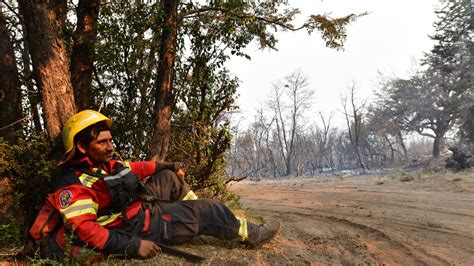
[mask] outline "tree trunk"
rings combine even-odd
[[[390,139],[386,134],[385,139],[387,142],[388,146],[390,150],[390,163],[394,164],[393,163],[395,158],[395,151],[396,151],[393,147],[393,145],[390,140]],[[385,155],[385,152],[384,153]]]
[[[26,39],[29,47],[32,60],[34,75],[42,100],[42,104],[46,130],[50,138],[53,139],[60,135],[62,127],[71,116],[75,113],[76,109],[70,76],[68,60],[64,41],[61,36],[61,26],[63,23],[64,14],[57,14],[65,11],[63,7],[66,1],[48,1],[44,2],[29,0],[23,0],[19,2],[20,11],[24,19]]]
[[[444,136],[449,127],[450,122],[444,119],[442,119],[438,118],[436,124],[436,130],[434,130],[435,136],[435,138],[433,144],[433,157],[437,158],[440,156],[442,149],[444,145]]]
[[[153,135],[149,150],[153,160],[160,161],[164,161],[168,151],[169,142],[171,131],[171,117],[173,110],[174,101],[173,92],[174,67],[176,54],[176,44],[178,21],[177,12],[179,0],[164,0],[164,5],[163,9],[164,15],[164,20],[161,37],[161,42],[159,56],[159,64],[158,68],[155,95],[155,123]]]
[[[22,118],[21,93],[17,66],[14,54],[13,44],[6,23],[5,16],[0,8],[0,136],[11,143],[15,143],[16,138],[14,134],[16,132],[21,131],[21,123],[12,124],[18,121]]]
[[[436,135],[436,136],[433,143],[433,157],[437,158],[438,157],[440,156],[441,148],[444,143],[443,137]]]
[[[291,161],[291,157],[287,156],[285,159],[285,163],[286,167],[285,172],[285,176],[290,176],[291,172],[292,172]]]
[[[408,151],[404,142],[404,141],[401,131],[398,131],[398,138],[401,146],[403,150],[404,157],[404,161],[408,161]]]
[[[22,55],[23,69],[22,71],[25,78],[25,83],[27,94],[28,99],[30,104],[30,112],[33,119],[34,128],[37,132],[41,132],[43,127],[42,126],[38,108],[39,100],[38,90],[35,87],[32,80],[33,79],[33,75],[30,68],[31,62],[29,54],[29,50],[28,46],[26,42],[24,42],[23,45]],[[23,23],[24,26],[24,22]]]
[[[79,110],[91,108],[91,88],[92,84],[94,45],[96,41],[99,7],[99,0],[80,0],[77,9],[77,24],[74,43],[71,58],[71,78],[76,104]]]
[[[364,156],[363,156],[361,151],[359,147],[357,146],[355,147],[358,163],[359,165],[365,173],[366,169],[367,171],[367,166],[364,162]]]

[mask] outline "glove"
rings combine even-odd
[[[184,181],[185,176],[186,174],[184,170],[183,169],[183,163],[179,162],[173,162],[174,168],[174,170],[177,175],[180,179]]]
[[[174,171],[181,180],[184,180],[186,174],[185,173],[182,167],[184,163],[180,162],[157,162],[156,165],[156,172],[158,172],[164,169],[168,169]]]

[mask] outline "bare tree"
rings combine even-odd
[[[273,94],[268,104],[275,114],[275,129],[280,155],[284,159],[285,169],[285,175],[291,175],[293,168],[293,162],[298,131],[302,130],[303,124],[303,114],[308,108],[314,93],[309,87],[309,80],[303,75],[301,71],[297,71],[284,78],[284,82],[280,82],[273,85]],[[282,97],[286,96],[287,101]]]
[[[364,157],[361,146],[362,142],[362,128],[363,124],[362,116],[365,108],[366,102],[358,103],[355,95],[356,91],[356,86],[355,82],[349,87],[350,93],[349,100],[347,96],[341,96],[342,106],[343,104],[343,110],[346,120],[347,127],[350,141],[355,151],[359,166],[364,170],[368,169],[364,161]]]
[[[334,114],[332,111],[326,119],[320,111],[319,116],[323,127],[317,127],[311,131],[312,140],[315,142],[317,155],[315,158],[317,159],[316,163],[318,168],[320,172],[323,172],[325,168],[329,167],[334,170],[334,163],[332,157],[332,150],[331,146],[334,137],[333,133],[333,129],[331,123]]]
[[[261,107],[257,112],[254,123],[252,123],[250,130],[254,143],[255,155],[254,170],[255,174],[267,176],[271,174],[271,170],[275,164],[273,155],[273,151],[269,147],[269,143],[270,129],[273,123],[274,119],[272,119],[269,121],[265,118],[264,113]]]

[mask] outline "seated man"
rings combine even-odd
[[[110,127],[113,121],[98,112],[86,110],[78,113],[68,120],[63,130],[63,141],[66,152],[60,163],[54,183],[53,193],[49,195],[53,208],[59,212],[64,223],[49,242],[48,253],[41,256],[60,260],[64,259],[64,250],[70,237],[73,246],[87,246],[105,254],[124,254],[134,257],[149,258],[161,251],[155,242],[167,244],[182,243],[200,235],[214,236],[220,239],[240,241],[257,248],[275,237],[280,227],[279,222],[257,225],[237,217],[223,204],[214,200],[197,198],[184,181],[184,174],[178,163],[136,162],[124,162],[112,160],[113,148]]]

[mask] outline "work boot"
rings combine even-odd
[[[278,233],[280,229],[280,222],[276,221],[271,222],[258,225],[252,223],[248,223],[248,238],[243,242],[247,245],[256,249],[260,248],[264,244],[275,238]]]

